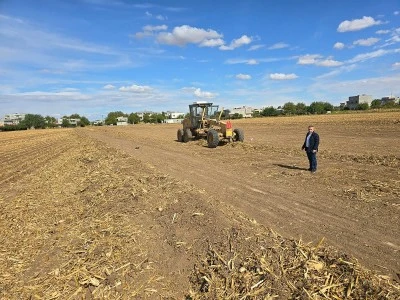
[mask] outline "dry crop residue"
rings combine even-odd
[[[275,222],[274,214],[280,209],[270,204],[270,214],[262,210],[258,215],[251,208],[261,210],[270,198],[278,205],[285,207],[291,202],[291,188],[313,178],[300,167],[305,158],[295,142],[287,144],[288,151],[284,156],[279,139],[268,144],[262,141],[264,137],[272,139],[272,135],[258,129],[252,122],[241,124],[246,130],[249,143],[217,147],[210,158],[210,152],[201,141],[185,144],[176,143],[167,133],[174,133],[176,128],[167,125],[120,128],[79,128],[75,130],[45,130],[0,134],[1,146],[1,154],[14,153],[0,162],[7,175],[0,187],[0,228],[2,232],[0,250],[0,299],[34,298],[55,299],[127,299],[131,298],[146,299],[272,299],[276,298],[319,299],[345,298],[354,299],[396,299],[400,297],[398,282],[381,272],[368,271],[344,246],[340,249],[333,246],[329,235],[338,225],[328,220],[341,220],[339,216],[326,215],[327,237],[323,242],[321,228],[315,229],[317,239],[309,243],[306,239],[286,237],[281,233],[307,230],[307,220],[302,229],[288,215],[270,229],[267,222]],[[378,214],[381,207],[396,207],[395,190],[390,188],[396,177],[373,179],[359,167],[360,162],[351,162],[347,174],[337,166],[342,161],[325,161],[321,148],[321,174],[315,183],[326,197],[348,210],[367,212],[366,206],[374,208],[371,214]],[[301,207],[297,199],[293,209],[306,215],[311,214],[313,202]],[[329,128],[317,121],[316,125],[326,139]],[[284,124],[288,119],[284,119],[282,126],[287,130],[286,135],[301,133]],[[285,190],[266,188],[267,181],[277,186],[285,184]],[[379,163],[376,170],[392,171],[391,166]],[[309,196],[305,188],[296,190],[300,197]],[[225,168],[228,161],[235,161],[229,172]],[[340,138],[328,143],[341,143]],[[253,198],[261,202],[257,208]],[[348,242],[344,232],[341,240]],[[278,199],[277,191],[284,193]],[[365,175],[359,179],[360,171]]]

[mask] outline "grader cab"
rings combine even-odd
[[[177,141],[186,143],[193,139],[206,138],[207,142],[209,148],[216,148],[221,141],[232,142],[244,142],[244,131],[238,128],[234,129],[233,130],[231,121],[227,120],[222,121],[221,119],[222,111],[218,110],[219,106],[212,103],[204,102],[196,102],[188,106],[189,108],[190,116],[182,121],[183,127],[177,131]]]

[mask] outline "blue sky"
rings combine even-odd
[[[226,108],[248,105],[257,108],[282,105],[287,102],[301,102],[326,101],[338,105],[352,95],[369,94],[376,98],[392,95],[400,96],[400,0],[338,0],[334,1],[314,0],[193,1],[152,1],[148,2],[121,0],[0,0],[0,118],[9,113],[32,113],[57,117],[77,113],[94,120],[112,111],[134,112],[145,111],[171,111],[186,112],[188,103],[207,100]]]

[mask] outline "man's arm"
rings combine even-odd
[[[318,151],[319,143],[319,135],[316,133],[314,133],[314,143],[313,150]]]

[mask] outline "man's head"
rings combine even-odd
[[[311,125],[308,127],[308,131],[312,133],[313,131],[314,133],[314,126]]]

